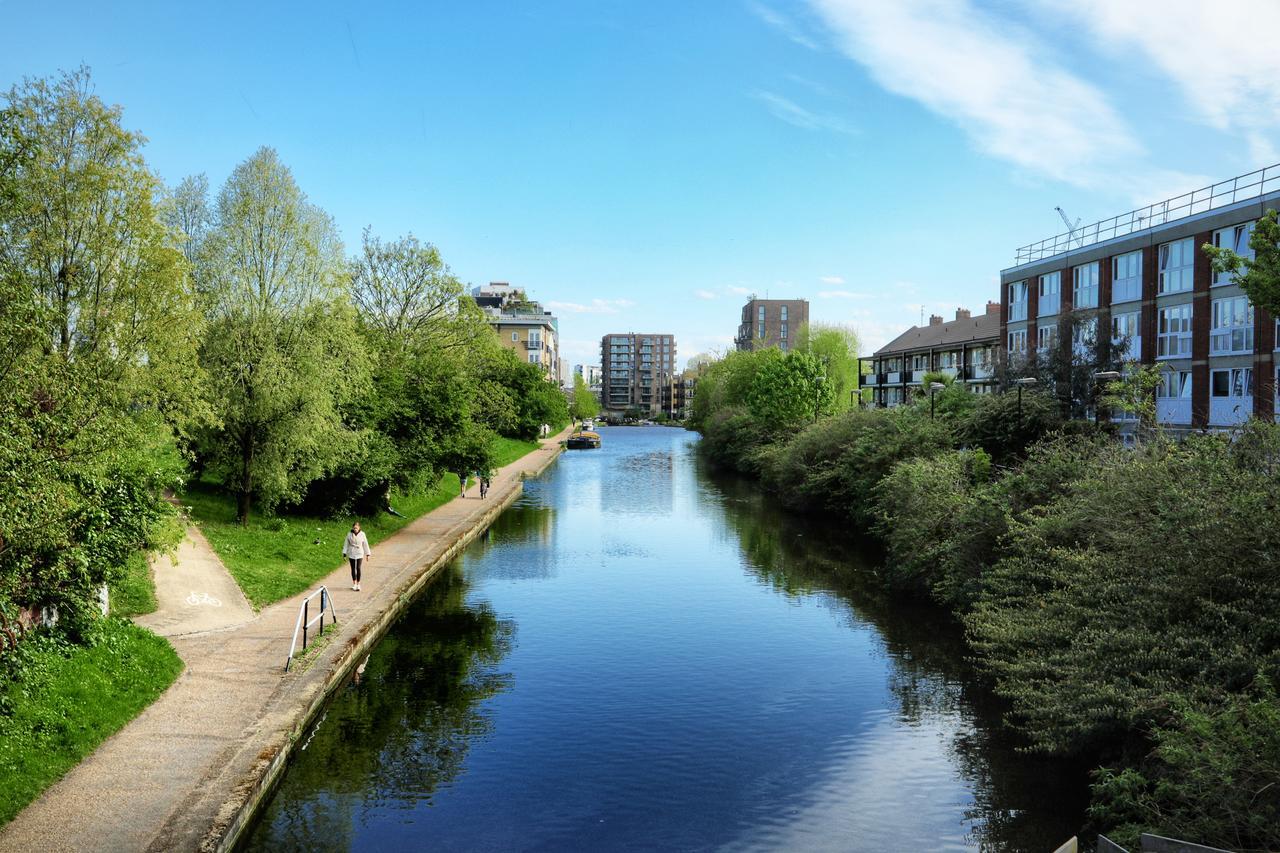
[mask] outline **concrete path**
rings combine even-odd
[[[171,640],[187,667],[165,694],[0,830],[0,851],[222,850],[276,773],[303,732],[302,723],[321,706],[330,687],[342,681],[421,586],[518,496],[524,475],[542,471],[558,454],[567,430],[496,474],[488,499],[458,498],[419,518],[373,548],[373,559],[362,580],[363,592],[351,591],[348,568],[341,566],[322,581],[332,592],[340,623],[317,655],[285,674],[284,665],[302,594],[270,606],[246,623],[225,630],[175,634]]]
[[[197,526],[189,525],[186,536],[174,555],[163,554],[154,558],[151,565],[159,608],[155,612],[134,618],[136,623],[166,637],[171,637],[225,629],[245,624],[255,617],[254,610],[227,569]]]

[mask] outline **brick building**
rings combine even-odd
[[[809,308],[807,300],[801,299],[778,300],[774,299],[758,299],[753,297],[742,309],[741,321],[735,340],[736,348],[742,352],[777,347],[785,352],[790,349],[801,327],[809,323]]]
[[[666,334],[615,333],[603,336],[601,343],[601,407],[607,414],[620,415],[629,410],[639,410],[646,416],[655,416],[661,412],[671,413],[674,402],[672,380],[675,375],[676,347],[674,336]]]
[[[872,388],[872,402],[879,407],[890,407],[909,402],[914,394],[920,391],[925,373],[936,372],[953,378],[975,393],[991,393],[997,381],[995,369],[1001,333],[999,303],[989,302],[984,313],[974,317],[967,309],[957,309],[954,320],[945,322],[941,316],[930,316],[928,325],[912,327],[874,353],[870,360],[870,372],[861,377],[862,388]]]

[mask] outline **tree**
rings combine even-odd
[[[754,377],[747,401],[752,414],[768,429],[778,431],[793,428],[810,419],[815,420],[822,414],[830,414],[834,407],[835,393],[834,383],[827,381],[823,363],[815,356],[805,352],[793,351],[762,366]]]
[[[599,403],[595,395],[587,385],[582,375],[576,374],[574,378],[573,398],[570,408],[570,414],[574,419],[583,420],[595,417],[599,412]]]
[[[273,149],[264,148],[236,167],[217,199],[216,222],[203,242],[197,269],[199,285],[204,294],[209,326],[202,348],[202,360],[212,379],[214,404],[223,424],[205,445],[211,467],[237,496],[239,521],[246,524],[254,495],[269,509],[282,499],[298,499],[310,482],[331,468],[341,455],[352,450],[356,436],[341,420],[341,406],[370,390],[367,358],[347,296],[346,269],[336,232],[329,216],[309,202]]]
[[[849,326],[820,324],[809,324],[802,327],[794,348],[811,353],[823,364],[826,382],[831,385],[835,409],[840,412],[854,405],[852,392],[859,387],[859,342],[855,331]]]
[[[1120,379],[1109,382],[1101,402],[1104,407],[1133,416],[1138,421],[1138,437],[1158,435],[1161,428],[1157,416],[1155,396],[1156,390],[1163,382],[1164,365],[1145,365],[1132,367]]]
[[[1255,255],[1252,259],[1242,256],[1227,248],[1216,247],[1207,243],[1201,248],[1210,257],[1214,271],[1220,273],[1232,273],[1252,304],[1280,316],[1280,225],[1275,208],[1267,211],[1255,224],[1250,240],[1250,247]]]

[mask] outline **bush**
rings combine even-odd
[[[971,395],[977,400],[972,409],[959,415],[956,424],[957,439],[960,445],[980,448],[990,455],[996,464],[1008,464],[1023,457],[1030,446],[1064,427],[1059,402],[1047,394],[1036,392],[1023,392],[1020,415],[1017,390],[1011,390],[1004,393],[987,395]]]

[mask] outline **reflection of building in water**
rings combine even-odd
[[[555,574],[556,550],[551,546],[555,509],[551,506],[526,497],[519,500],[498,516],[484,534],[463,553],[469,558],[494,548],[520,554],[518,559],[477,560],[468,564],[467,569],[475,572],[475,577],[513,579],[547,579]],[[539,547],[521,547],[531,544]]]
[[[606,514],[646,515],[671,515],[673,508],[674,486],[674,454],[667,450],[620,457],[612,461],[604,475],[600,495],[600,510]]]

